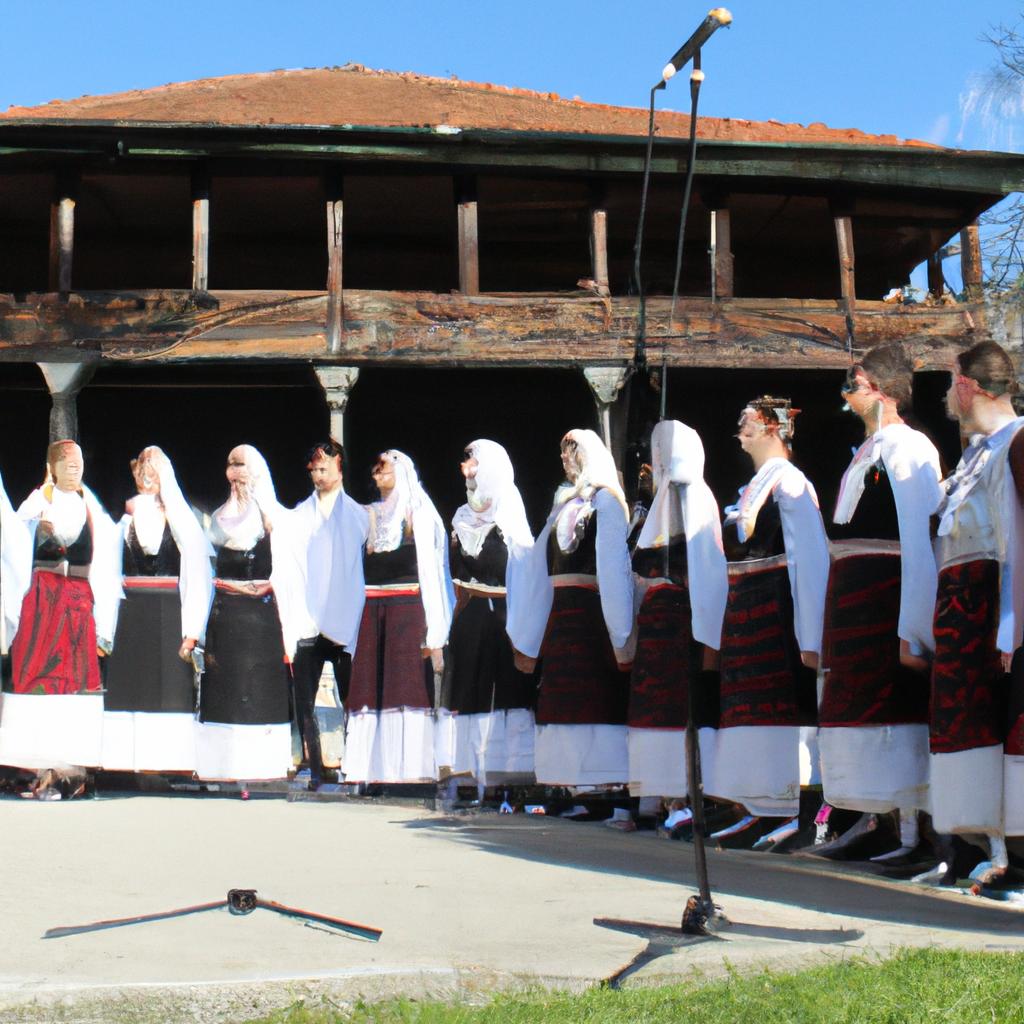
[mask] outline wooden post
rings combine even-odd
[[[839,264],[841,293],[845,314],[847,333],[847,348],[852,352],[854,345],[854,317],[856,297],[855,278],[855,263],[852,218],[849,214],[833,210]]]
[[[969,301],[980,301],[982,297],[982,286],[983,276],[978,225],[975,221],[960,232],[961,246],[961,268],[964,291]]]
[[[330,353],[337,354],[341,351],[344,320],[343,281],[343,180],[340,174],[331,176],[327,183],[326,215],[328,262],[327,289],[327,346]]]
[[[602,208],[592,208],[590,214],[590,242],[592,265],[592,276],[597,293],[602,296],[610,295],[608,271],[607,236],[607,211]]]
[[[944,280],[942,260],[942,251],[941,249],[929,255],[927,263],[927,281],[929,294],[937,300],[942,298],[944,290]]]
[[[65,293],[71,291],[71,283],[74,237],[74,219],[76,200],[75,195],[76,189],[72,183],[65,181],[60,184],[57,195],[51,203],[50,238],[49,249],[49,290]]]
[[[729,208],[722,207],[711,210],[711,256],[714,285],[713,298],[734,298],[734,265],[731,244],[731,222]]]
[[[210,189],[209,176],[205,167],[199,167],[192,175],[192,290],[197,291],[207,291],[209,284],[209,199]]]
[[[459,291],[470,296],[479,294],[478,213],[477,206],[477,193],[475,179],[468,177],[460,177],[455,180],[458,224]]]

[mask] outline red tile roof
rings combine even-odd
[[[555,94],[406,73],[373,70],[351,63],[343,67],[293,70],[227,76],[65,101],[53,101],[36,107],[10,107],[0,115],[0,122],[46,121],[181,124],[228,126],[304,125],[315,126],[438,126],[541,132],[639,136],[647,132],[647,110],[566,100]],[[855,129],[833,129],[819,123],[806,125],[706,117],[700,119],[699,138],[710,140],[927,147],[929,143],[868,134]],[[656,121],[660,136],[688,135],[688,115],[661,111]]]

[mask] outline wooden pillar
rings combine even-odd
[[[963,229],[960,234],[961,244],[961,265],[962,277],[965,295],[969,301],[980,301],[982,297],[982,285],[983,277],[978,224],[974,222]]]
[[[49,246],[49,290],[65,293],[71,291],[74,239],[74,219],[76,202],[77,182],[71,179],[64,179],[59,183],[57,194],[51,203],[50,235]]]
[[[732,298],[734,294],[734,265],[731,244],[731,222],[729,209],[723,206],[711,210],[711,254],[713,289],[713,298]]]
[[[944,280],[942,260],[943,249],[941,249],[929,255],[927,263],[927,279],[928,291],[936,300],[941,299],[944,292]]]
[[[590,243],[592,266],[592,277],[597,294],[604,296],[610,295],[608,268],[607,237],[607,211],[603,208],[595,207],[590,210]]]
[[[459,291],[470,296],[479,294],[478,209],[476,182],[472,177],[458,177],[455,181],[458,225]]]
[[[351,390],[355,386],[360,372],[358,367],[323,364],[314,364],[314,370],[325,395],[330,417],[330,437],[344,446],[345,440],[344,417]]]
[[[851,352],[855,346],[854,327],[854,316],[856,299],[855,276],[855,263],[852,218],[848,213],[833,210],[840,276],[840,286],[847,331],[847,347]]]
[[[194,172],[192,178],[192,290],[197,291],[207,291],[209,284],[209,218],[210,188],[209,175],[205,167],[199,167]]]
[[[38,363],[51,397],[51,409],[49,421],[49,442],[66,439],[78,441],[77,395],[90,379],[96,366],[91,363]]]
[[[341,352],[344,321],[343,283],[343,177],[339,174],[330,176],[327,183],[326,212],[328,264],[327,285],[327,345],[329,353],[336,354]]]

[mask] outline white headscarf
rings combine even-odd
[[[508,455],[503,446],[491,440],[477,439],[467,447],[467,454],[477,460],[476,476],[467,481],[467,503],[460,507],[453,518],[453,529],[464,551],[473,558],[477,556],[490,529],[495,525],[500,529],[508,547],[528,548],[534,544],[520,493],[514,482],[514,471]]]
[[[720,647],[722,626],[728,591],[728,580],[716,500],[703,478],[704,450],[698,434],[691,428],[677,421],[662,421],[655,426],[651,440],[652,469],[655,494],[651,509],[638,539],[638,548],[655,548],[667,545],[673,536],[685,534],[687,549],[687,570],[691,599],[693,636],[699,642],[716,649]]]
[[[210,538],[215,545],[227,547],[233,550],[250,550],[265,533],[263,518],[271,520],[277,507],[276,494],[266,460],[253,445],[243,444],[236,447],[242,454],[248,477],[244,496],[240,499],[233,488],[227,501],[213,513],[210,528]]]
[[[427,622],[426,647],[441,648],[446,644],[454,605],[454,591],[449,570],[447,534],[437,510],[420,483],[414,462],[409,456],[399,450],[389,449],[379,456],[394,466],[395,486],[387,498],[370,506],[370,532],[367,548],[375,552],[396,550],[403,541],[403,523],[411,522],[417,557],[417,567],[421,597]]]
[[[210,559],[213,552],[200,524],[186,500],[177,481],[171,461],[161,449],[154,446],[150,449],[163,456],[158,461],[159,495],[167,522],[180,554],[179,592],[181,600],[182,637],[197,638],[202,644],[213,593],[213,577]]]
[[[579,471],[575,482],[567,481],[556,490],[552,512],[558,516],[555,525],[556,538],[561,549],[566,552],[574,550],[578,540],[575,533],[577,522],[589,512],[593,496],[599,488],[606,488],[620,504],[627,524],[630,518],[629,510],[618,477],[618,472],[611,454],[598,434],[592,430],[577,428],[569,431],[564,438],[576,442]]]

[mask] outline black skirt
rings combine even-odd
[[[177,656],[182,641],[180,598],[176,578],[147,578],[140,582],[125,579],[125,598],[120,608],[113,650],[105,665],[105,711],[191,713],[194,709],[193,667]]]
[[[484,713],[515,708],[534,708],[536,701],[537,684],[534,675],[520,672],[515,668],[511,643],[505,631],[507,610],[505,597],[471,594],[458,612],[451,626],[442,693],[442,705],[452,711],[464,714]]]
[[[202,681],[200,715],[201,721],[234,724],[270,724],[290,721],[288,675],[277,605],[273,593],[257,596],[236,593],[217,586],[207,628],[205,672]]]

